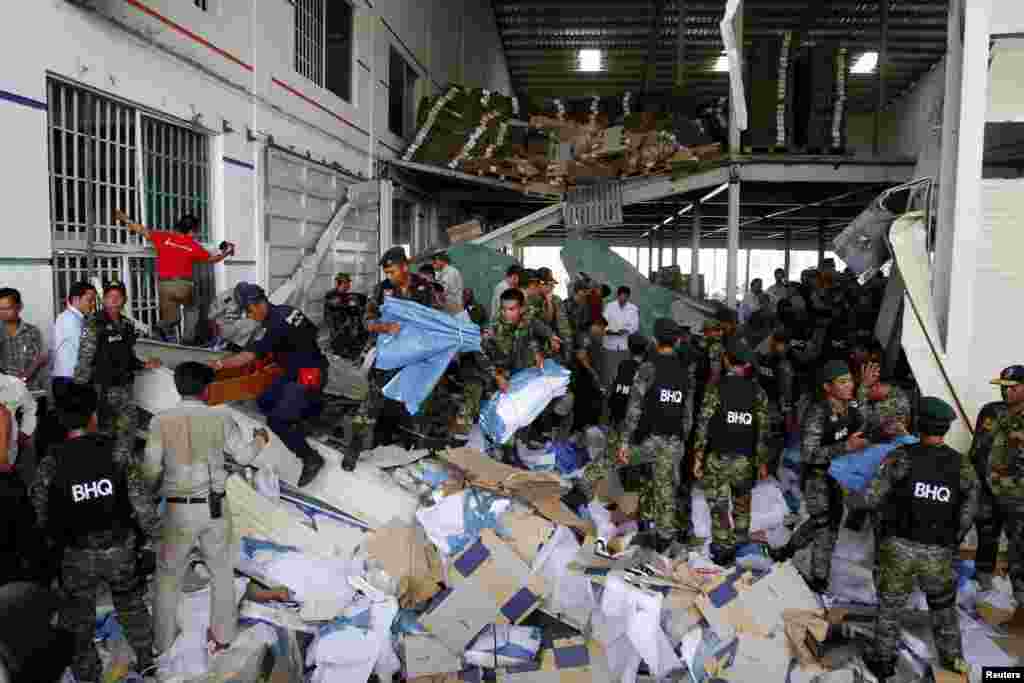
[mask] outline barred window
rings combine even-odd
[[[295,71],[318,86],[327,89],[345,101],[352,101],[352,73],[354,58],[354,43],[353,39],[354,13],[353,7],[345,0],[335,0],[329,3],[324,0],[295,0]]]
[[[208,10],[208,0],[194,0],[195,6],[201,10],[206,11]]]
[[[133,219],[155,229],[171,229],[184,213],[194,214],[201,224],[196,238],[204,242],[210,239],[210,215],[209,138],[191,128],[170,122],[98,92],[51,78],[48,83],[51,215],[54,257],[55,311],[61,311],[71,283],[96,277],[103,281],[117,279],[126,283],[131,317],[150,326],[157,317],[155,258],[141,237],[114,223],[113,210],[122,209]]]

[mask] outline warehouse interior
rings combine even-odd
[[[223,477],[234,596],[229,645],[215,634],[227,603],[203,540],[187,553],[168,647],[140,657],[139,623],[111,578],[97,594],[87,676],[68,616],[74,604],[80,642],[92,599],[65,580],[107,568],[67,562],[52,542],[46,569],[23,582],[0,570],[0,683],[270,682],[546,683],[980,681],[1024,667],[1024,532],[1010,503],[996,535],[995,579],[981,580],[978,523],[934,572],[916,570],[919,585],[899,611],[893,676],[878,676],[872,648],[881,641],[880,527],[852,509],[903,441],[867,444],[874,469],[860,483],[860,452],[845,456],[827,592],[811,581],[817,549],[774,560],[817,515],[809,513],[801,425],[780,427],[776,471],[753,476],[746,555],[718,564],[716,525],[738,526],[737,499],[721,510],[701,485],[677,487],[699,547],[645,545],[654,469],[645,484],[628,483],[608,415],[565,440],[526,438],[526,415],[551,417],[578,386],[579,356],[541,358],[533,388],[546,402],[533,414],[488,384],[468,440],[454,440],[455,413],[470,403],[464,367],[502,323],[497,287],[510,264],[549,271],[555,295],[571,303],[578,283],[631,288],[641,334],[654,338],[657,319],[688,327],[701,354],[716,330],[738,317],[743,329],[779,268],[792,289],[842,285],[873,301],[869,348],[883,368],[880,381],[906,389],[916,421],[928,396],[951,409],[945,441],[968,461],[993,423],[985,411],[1013,385],[1024,321],[1012,312],[1024,295],[1024,96],[1024,3],[1003,0],[39,0],[13,8],[0,26],[0,120],[8,150],[0,286],[17,289],[19,319],[37,328],[49,359],[29,377],[14,369],[18,323],[0,319],[0,424],[15,427],[0,475],[27,479],[8,488],[12,543],[42,544],[51,528],[28,542],[21,513],[57,489],[33,483],[40,463],[55,427],[61,326],[77,282],[121,285],[140,368],[106,425],[128,414],[140,468],[159,451],[158,417],[186,404],[174,370],[192,362],[210,367],[214,380],[199,398],[235,426]],[[444,349],[401,367],[386,389],[377,374],[386,345],[368,332],[351,358],[334,349],[328,302],[343,272],[355,293],[389,302],[388,256],[402,246],[414,272],[446,252],[466,288],[497,325],[419,319],[395,306],[384,311]],[[260,288],[269,305],[298,308],[316,329],[324,358],[321,413],[293,420],[324,468],[304,487],[307,462],[282,436],[265,405],[284,374],[282,358],[224,365],[264,335],[238,291],[243,282]],[[195,216],[197,247],[224,260],[193,265],[193,297],[171,335],[163,326],[161,252],[118,213],[148,230],[170,230],[183,215]],[[145,542],[139,526],[131,582],[155,622],[169,536]],[[954,624],[942,634],[927,579],[952,567]],[[355,425],[378,395],[390,399],[367,449],[350,462]],[[173,505],[214,504],[212,472],[202,498],[163,494],[152,492],[171,526]],[[604,457],[610,471],[593,485],[585,471]],[[951,631],[960,639],[959,661],[945,659]],[[989,487],[985,466],[975,464],[977,487]],[[513,443],[509,460],[493,432]],[[802,416],[818,395],[790,408]]]

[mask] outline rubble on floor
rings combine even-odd
[[[497,669],[501,680],[519,683],[631,682],[644,680],[803,682],[874,681],[863,665],[864,646],[873,629],[871,568],[874,556],[872,532],[842,528],[833,566],[831,598],[823,602],[801,578],[806,551],[787,563],[755,562],[724,570],[707,559],[707,547],[682,548],[672,559],[628,543],[637,527],[621,510],[636,511],[636,494],[626,495],[614,476],[597,485],[595,502],[573,509],[562,500],[579,471],[565,473],[557,466],[531,471],[507,466],[470,447],[433,452],[384,447],[367,453],[353,474],[339,469],[335,450],[323,446],[329,473],[304,492],[268,483],[268,472],[231,475],[227,489],[238,558],[241,634],[228,651],[211,658],[204,647],[209,601],[201,565],[191,572],[178,614],[182,635],[159,662],[162,672],[178,683],[225,680],[285,683],[403,679],[423,683],[487,680]],[[960,610],[965,657],[979,675],[981,666],[1016,665],[1024,641],[1014,625],[1000,624],[1014,606],[1007,582],[997,580],[991,593],[978,595],[971,562],[960,563]],[[930,674],[936,658],[924,598],[918,594],[907,607],[898,680],[917,680]],[[786,541],[791,502],[775,480],[759,483],[751,504],[755,537],[777,546]],[[106,615],[98,628],[112,681],[130,668],[130,651]],[[706,536],[711,525],[700,489],[693,491],[694,526]],[[595,552],[598,533],[621,551],[615,558]]]

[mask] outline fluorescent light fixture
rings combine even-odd
[[[662,223],[662,225],[668,225],[674,218],[674,216],[669,216],[669,217],[665,219]]]
[[[851,73],[856,74],[869,74],[875,71],[878,62],[879,52],[866,52],[860,56],[851,68]]]
[[[716,72],[728,72],[729,68],[729,61],[728,56],[724,51],[717,59],[714,65],[713,70]]]
[[[577,71],[584,72],[599,72],[604,70],[604,55],[602,51],[598,49],[583,49],[578,51],[577,60]]]
[[[729,185],[728,183],[723,183],[715,189],[700,199],[698,203],[703,203],[713,198],[727,189],[728,189]]]

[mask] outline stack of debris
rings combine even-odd
[[[526,123],[512,118],[520,115],[518,101],[489,91],[452,86],[438,96],[425,98],[420,105],[418,117],[419,130],[403,159],[521,183],[536,191],[561,192],[571,185],[610,178],[671,173],[686,174],[722,157],[722,147],[705,134],[702,124],[673,113],[631,111],[632,94],[626,93],[621,102],[595,97],[579,103],[587,108],[571,113],[561,99],[540,105]]]
[[[734,570],[715,567],[697,547],[670,559],[629,543],[636,530],[637,495],[624,493],[615,475],[595,486],[595,502],[575,504],[567,494],[582,462],[523,470],[503,465],[474,447],[432,452],[383,446],[367,454],[351,474],[332,464],[310,489],[299,492],[265,469],[232,475],[226,488],[237,547],[242,635],[227,653],[210,659],[203,644],[209,599],[199,580],[183,598],[179,616],[183,634],[160,664],[179,682],[209,680],[207,672],[235,673],[235,681],[259,680],[270,670],[274,682],[392,680],[395,675],[420,683],[484,680],[491,670],[502,680],[520,683],[670,679],[703,682],[873,680],[863,667],[856,638],[872,635],[871,594],[848,597],[856,574],[873,562],[870,533],[841,532],[832,583],[840,601],[826,609],[805,584],[797,567],[806,557],[775,565],[762,556],[743,556]],[[988,623],[1005,620],[1010,608],[1008,584],[982,595],[965,579],[960,592],[966,654],[974,665],[1012,665],[1017,659],[995,645],[1000,633]],[[785,542],[786,501],[775,483],[760,484],[752,500],[752,532],[775,546]],[[901,669],[908,681],[927,674],[935,656],[925,612],[911,609],[906,624]],[[694,493],[694,530],[709,536],[709,512],[701,494]],[[111,635],[109,670],[124,669],[130,657]],[[318,449],[330,462],[338,459],[335,450],[318,442]]]

